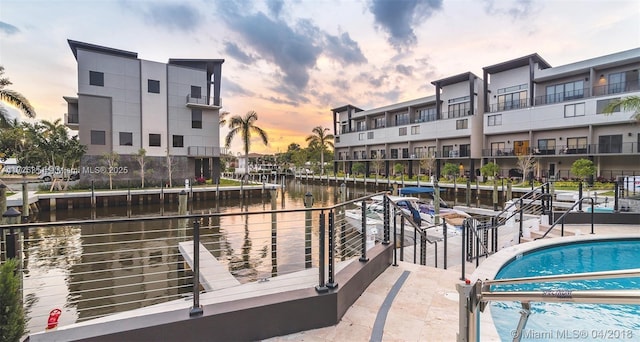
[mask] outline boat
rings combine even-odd
[[[443,224],[436,224],[436,216],[444,220],[447,228],[447,236],[454,236],[460,234],[464,220],[471,217],[470,215],[462,211],[448,207],[444,201],[441,201],[441,207],[437,216],[435,213],[435,207],[432,200],[428,202],[417,197],[407,196],[388,196],[389,200],[404,211],[408,216],[413,218],[414,222],[420,221],[420,225],[428,234],[436,236],[443,237]],[[376,240],[381,241],[384,230],[384,196],[373,196],[371,201],[365,204],[365,214],[366,220],[365,224],[368,234],[376,236]],[[362,204],[358,204],[359,208],[351,209],[345,211],[345,219],[361,233],[362,227]],[[414,229],[412,224],[405,224],[405,234],[412,242]],[[414,189],[412,193],[433,193],[433,188]]]

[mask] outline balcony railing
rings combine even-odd
[[[520,100],[510,101],[495,103],[490,105],[489,112],[496,112],[513,110],[530,107],[529,106],[529,100],[527,99],[522,99]]]
[[[214,102],[214,98],[212,97],[193,97],[192,98],[190,94],[186,94],[186,103],[189,104],[193,104],[211,106],[219,106],[222,104],[215,104]]]
[[[188,155],[192,157],[219,157],[220,155],[220,147],[208,146],[189,146],[188,149]]]
[[[535,105],[541,105],[548,104],[559,103],[576,100],[588,97],[590,97],[590,88],[584,88],[576,90],[567,92],[549,94],[535,97],[534,102]]]
[[[70,125],[75,125],[79,124],[79,114],[72,114],[66,113],[64,114],[65,124],[67,125],[72,124]]]
[[[620,144],[592,144],[570,145],[563,145],[554,147],[542,148],[514,149],[483,149],[483,157],[505,157],[523,155],[545,156],[546,155],[583,155],[606,154],[640,154],[640,145],[635,142],[628,142]]]
[[[620,83],[612,83],[607,85],[597,86],[593,87],[593,96],[598,96],[615,94],[628,92],[639,91],[640,89],[640,83],[638,80],[629,81]]]

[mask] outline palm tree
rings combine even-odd
[[[265,145],[268,145],[268,140],[267,133],[259,127],[254,124],[258,119],[258,114],[254,111],[248,111],[243,118],[237,114],[229,119],[229,126],[230,130],[225,139],[225,148],[229,148],[234,137],[238,135],[240,136],[243,142],[245,161],[245,173],[248,174],[248,158],[251,142],[251,134],[254,133],[258,134]]]
[[[0,100],[16,107],[24,113],[28,118],[34,118],[36,114],[34,109],[26,98],[18,92],[4,88],[7,86],[12,84],[8,78],[3,77],[4,71],[4,67],[0,65]],[[0,128],[8,128],[10,122],[7,109],[0,105]]]
[[[321,125],[316,127],[311,130],[314,134],[307,137],[306,140],[310,146],[315,146],[320,149],[321,163],[321,175],[325,174],[324,173],[324,152],[327,147],[333,148],[334,146],[333,141],[334,135],[326,133],[329,132],[329,128],[323,128]]]
[[[610,114],[621,109],[624,111],[633,111],[634,113],[631,117],[638,122],[640,122],[640,96],[629,96],[624,98],[614,100],[609,103],[605,108],[603,112],[606,114]]]

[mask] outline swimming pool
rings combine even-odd
[[[531,302],[531,314],[522,333],[522,341],[558,340],[563,339],[586,340],[640,340],[640,305],[609,305]],[[500,269],[495,279],[527,277],[640,268],[640,239],[614,240],[584,241],[547,247],[519,255]],[[560,291],[610,289],[640,289],[640,278],[622,278],[620,279],[585,280],[491,286],[493,291]],[[490,310],[496,329],[502,340],[512,340],[520,317],[521,304],[516,302],[492,302]]]

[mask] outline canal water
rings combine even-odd
[[[93,318],[186,297],[191,293],[191,274],[185,267],[177,247],[179,242],[191,237],[191,224],[177,219],[116,223],[71,224],[59,227],[30,228],[25,235],[23,277],[25,305],[30,319],[28,327],[32,333],[44,330],[50,310],[58,308],[63,311],[59,321],[61,326]],[[317,253],[310,253],[311,247],[318,245],[318,228],[316,223],[306,232],[305,222],[319,222],[319,212],[312,212],[313,217],[305,217],[306,213],[270,214],[261,212],[276,209],[303,209],[305,196],[309,192],[313,197],[313,208],[335,205],[340,201],[340,187],[291,179],[287,181],[284,191],[278,191],[276,201],[272,202],[268,194],[251,198],[198,201],[191,204],[190,213],[197,214],[222,213],[235,215],[208,218],[202,221],[202,244],[242,283],[261,280],[318,265]],[[172,216],[178,213],[177,203],[163,205],[153,204],[91,209],[73,209],[38,213],[39,222],[154,216]],[[345,184],[346,200],[382,191],[386,186]],[[453,190],[443,191],[442,198],[450,203],[464,204],[466,199],[465,189],[459,189],[456,197]],[[491,199],[486,195],[478,199],[473,193],[474,206],[489,207]],[[357,237],[350,236],[346,242],[357,246]],[[242,215],[243,211],[259,213],[254,215]]]

